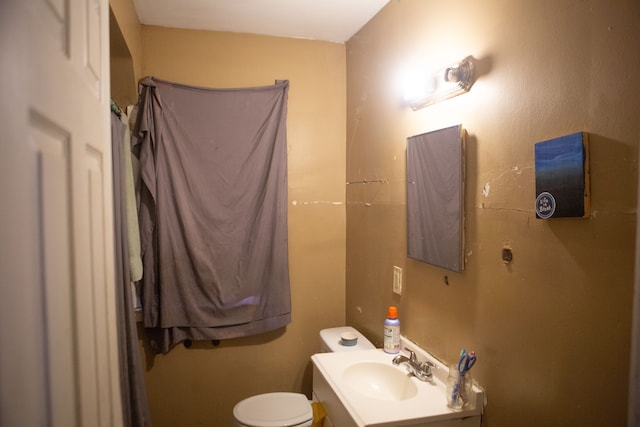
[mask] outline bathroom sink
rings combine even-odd
[[[381,349],[376,349],[330,353],[321,353],[312,355],[313,371],[313,398],[323,404],[332,425],[341,427],[400,426],[426,426],[433,427],[457,425],[464,419],[464,426],[480,426],[484,403],[484,391],[474,385],[470,398],[471,404],[460,411],[447,407],[446,388],[445,384],[449,369],[435,358],[409,341],[405,337],[401,337],[401,351],[407,356],[406,348],[412,349],[421,361],[428,360],[434,364],[432,381],[424,382],[408,374],[404,364],[397,366],[391,362],[396,355],[386,353]]]
[[[377,362],[364,362],[353,364],[343,371],[343,379],[347,385],[356,391],[368,397],[381,400],[394,401],[405,400],[416,396],[418,390],[416,384],[412,381],[408,373],[404,373],[394,366]]]

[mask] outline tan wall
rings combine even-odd
[[[380,345],[382,323],[387,304],[399,304],[403,332],[447,361],[454,361],[461,347],[477,350],[480,360],[472,372],[488,390],[487,426],[529,425],[623,425],[625,414],[637,186],[638,104],[638,6],[630,0],[610,6],[606,0],[518,3],[494,0],[451,5],[443,1],[394,0],[347,45],[347,110],[345,114],[344,45],[233,34],[180,31],[152,27],[141,30],[127,0],[110,1],[132,55],[136,78],[149,74],[190,84],[219,87],[261,85],[283,78],[291,80],[289,118],[290,253],[294,320],[284,333],[227,342],[215,350],[204,342],[189,350],[179,347],[166,356],[147,358],[146,378],[155,425],[228,425],[232,405],[244,396],[268,390],[311,390],[308,356],[316,350],[318,329],[344,323],[344,215],[345,125],[347,137],[347,181],[384,179],[388,184],[347,185],[347,320]],[[461,122],[469,132],[467,142],[466,251],[467,266],[464,274],[452,273],[406,258],[405,183],[405,137]],[[535,221],[532,201],[534,197],[533,143],[577,131],[590,132],[593,214],[588,220]],[[422,54],[438,66],[470,54],[481,60],[481,75],[469,94],[417,112],[400,107],[394,79],[400,65]],[[404,293],[401,299],[391,294],[391,266],[404,267]],[[499,259],[502,246],[512,246],[515,260],[508,267]]]
[[[135,82],[142,77],[141,72],[141,26],[139,21],[133,4],[133,0],[109,0],[109,4],[114,18],[118,25],[118,29],[123,37],[132,62],[133,71]],[[123,56],[121,51],[118,56]]]
[[[110,17],[110,83],[111,99],[123,108],[137,103],[137,88],[136,79],[134,73],[133,59],[124,37],[120,29],[120,25],[111,10]]]
[[[155,426],[230,425],[233,404],[250,395],[278,390],[311,393],[311,373],[310,356],[319,350],[319,329],[343,325],[345,320],[345,238],[346,216],[345,202],[346,72],[345,46],[340,44],[250,35],[181,30],[142,26],[143,73],[175,82],[208,87],[242,87],[274,84],[275,79],[288,79],[290,83],[288,108],[289,250],[292,299],[292,322],[285,330],[245,339],[223,341],[219,348],[214,348],[207,342],[195,344],[190,350],[179,345],[166,355],[148,359],[146,376],[151,414]]]
[[[606,0],[517,2],[501,0],[451,2],[414,0],[391,1],[368,25],[347,43],[347,181],[382,179],[386,184],[347,185],[347,323],[358,327],[379,345],[387,304],[398,304],[403,333],[448,362],[455,362],[462,346],[477,352],[479,361],[471,373],[487,388],[488,400],[485,422],[489,426],[625,425],[634,256],[639,122],[640,4],[633,0],[610,2]],[[466,270],[462,273],[451,272],[406,258],[405,179],[405,137],[461,123],[468,131],[466,158]],[[592,216],[588,219],[536,220],[533,143],[579,131],[590,133]],[[393,81],[401,66],[417,57],[433,60],[434,69],[471,54],[480,61],[480,76],[469,93],[416,112],[402,106]],[[404,268],[404,294],[400,298],[391,293],[393,264]],[[507,266],[501,259],[501,250],[506,244],[513,249],[513,262]]]

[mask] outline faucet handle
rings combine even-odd
[[[435,366],[431,361],[427,360],[423,361],[425,362],[420,362],[417,367],[418,375],[415,375],[419,378],[424,381],[430,381],[433,375],[432,370]]]

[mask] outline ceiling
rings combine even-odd
[[[180,28],[235,32],[319,40],[343,43],[347,41],[369,21],[390,0],[133,0],[141,24]]]

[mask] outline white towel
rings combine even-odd
[[[143,270],[141,255],[140,236],[136,201],[135,194],[131,150],[131,137],[129,116],[135,116],[138,110],[131,105],[127,109],[127,114],[121,114],[121,120],[126,126],[125,134],[123,143],[124,145],[124,163],[125,201],[127,222],[130,270],[132,283],[138,281],[142,278]]]

